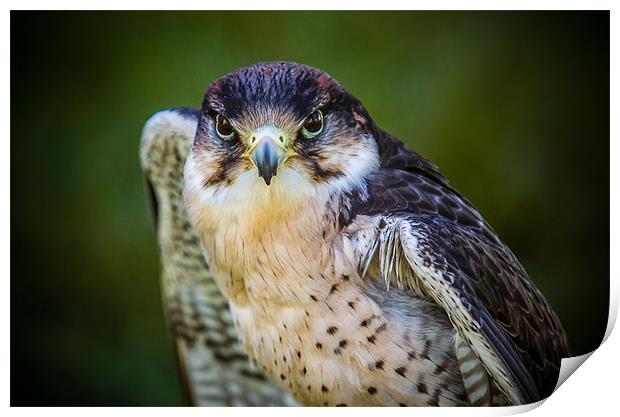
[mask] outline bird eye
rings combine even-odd
[[[307,117],[304,123],[302,130],[303,135],[307,138],[313,138],[317,136],[321,132],[323,128],[323,113],[319,110],[315,110],[311,115]]]
[[[216,129],[217,133],[222,139],[227,140],[231,139],[234,133],[234,130],[229,120],[225,117],[220,114],[216,114]]]

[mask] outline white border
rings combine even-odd
[[[198,0],[177,0],[173,2],[168,0],[132,1],[113,0],[105,1],[98,0],[86,2],[82,2],[74,0],[64,0],[51,2],[39,0],[31,1],[6,1],[12,10],[142,10],[236,10],[371,10],[612,10],[615,2],[610,0],[599,0],[583,1],[524,0],[519,1],[509,0],[476,0],[472,1],[454,0],[421,1],[388,0],[377,1],[365,0],[314,0],[310,1],[288,0],[264,0],[260,2],[254,2],[247,0],[210,1]]]
[[[615,1],[543,1],[539,0],[503,1],[464,1],[410,2],[384,0],[380,2],[363,0],[345,2],[334,0],[314,0],[310,2],[295,2],[284,0],[263,1],[259,4],[243,1],[214,2],[179,0],[173,2],[158,0],[136,2],[112,0],[108,1],[81,2],[64,0],[51,3],[42,1],[8,2],[12,8],[17,10],[38,9],[118,9],[123,10],[145,8],[163,10],[208,8],[212,9],[299,10],[326,9],[336,10],[354,7],[371,10],[378,6],[390,10],[408,9],[429,10],[516,10],[520,9],[543,10],[562,10],[566,9],[589,10],[611,10],[611,69],[617,69],[618,30],[619,19],[616,14]],[[601,414],[617,409],[617,379],[620,374],[618,354],[620,346],[620,337],[616,331],[609,338],[576,373],[547,400],[544,405],[532,411],[533,415],[588,413]],[[9,354],[10,274],[10,206],[8,201],[10,194],[10,70],[9,59],[10,35],[10,16],[7,11],[4,16],[2,50],[2,57],[6,60],[2,66],[5,81],[2,91],[4,111],[1,111],[5,135],[2,165],[1,195],[5,196],[4,204],[0,205],[3,236],[0,251],[5,287],[5,298],[2,307],[2,352],[4,376],[2,383],[2,393],[5,406],[10,404],[10,358]],[[611,130],[611,213],[618,215],[619,192],[617,188],[619,171],[616,164],[620,162],[616,123],[618,119],[618,109],[614,104],[619,92],[612,71],[611,84],[612,117]],[[620,255],[618,249],[619,223],[616,216],[611,216],[611,296],[610,322],[606,333],[609,337],[618,309],[618,282]],[[533,407],[518,407],[510,409],[433,409],[427,408],[414,410],[393,408],[386,412],[428,415],[449,414],[470,416],[514,414]],[[294,412],[309,416],[318,411],[311,409],[232,409],[220,408],[207,410],[195,409],[176,409],[172,412],[201,415],[205,413],[231,416],[249,412],[258,414],[267,413],[273,416],[284,415]],[[42,411],[29,408],[13,408],[9,411],[17,416],[43,412],[52,416],[82,415],[86,411],[79,408],[55,408]],[[114,414],[131,415],[167,416],[172,411],[165,408],[114,408]],[[377,409],[331,409],[320,409],[325,414],[346,413],[365,414],[376,413]],[[93,415],[106,415],[111,411],[105,407],[86,410]]]

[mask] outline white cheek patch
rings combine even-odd
[[[329,188],[333,187],[341,191],[347,191],[358,186],[363,185],[363,179],[371,172],[378,169],[380,163],[378,153],[376,142],[371,135],[364,135],[360,139],[359,143],[355,143],[346,149],[339,148],[334,146],[335,149],[329,153],[330,157],[326,159],[327,163],[337,166],[344,172],[343,176],[328,180],[326,186]]]
[[[196,162],[194,155],[190,152],[185,164],[183,177],[183,200],[192,224],[196,225],[200,217],[202,201],[201,200],[200,195],[202,191],[203,178],[200,168]]]

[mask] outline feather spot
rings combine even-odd
[[[428,394],[428,389],[425,383],[421,382],[417,384],[417,388],[418,392],[424,394]]]

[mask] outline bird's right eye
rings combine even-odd
[[[218,113],[215,118],[216,128],[217,133],[222,139],[227,140],[231,139],[234,134],[234,129],[231,124],[229,120],[225,117]]]

